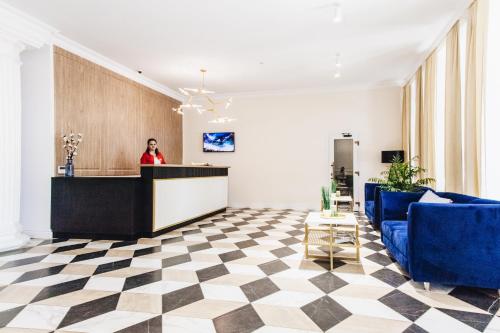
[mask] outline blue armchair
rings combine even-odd
[[[375,209],[374,211],[375,203],[375,188],[379,188],[379,184],[375,183],[365,183],[364,192],[364,196],[365,200],[364,203],[365,211],[365,215],[367,216],[371,223],[373,223],[373,221],[375,214]]]
[[[382,240],[387,249],[415,281],[498,289],[500,288],[500,202],[453,193],[437,192],[439,196],[452,199],[453,203],[445,204],[417,203],[423,193],[381,192]]]

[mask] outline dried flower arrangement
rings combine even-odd
[[[66,158],[67,160],[71,160],[76,156],[78,155],[77,151],[79,143],[82,141],[83,134],[79,133],[75,135],[74,133],[70,133],[69,135],[63,135],[62,138],[64,142],[63,148],[65,149],[66,153]]]

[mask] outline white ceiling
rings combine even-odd
[[[468,7],[471,0],[340,0],[344,19],[340,24],[333,24],[333,0],[91,0],[3,0],[9,4],[58,29],[60,33],[130,68],[143,70],[144,75],[171,88],[198,86],[200,78],[199,68],[208,68],[206,87],[221,93],[226,93],[381,85],[393,85],[408,77],[455,18]],[[342,77],[334,80],[335,53],[341,53]]]

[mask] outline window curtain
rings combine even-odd
[[[435,139],[435,129],[436,115],[435,111],[436,101],[436,68],[437,56],[435,51],[428,58],[425,63],[423,89],[423,100],[420,117],[420,166],[427,171],[422,176],[427,177],[436,178],[435,153],[436,140]]]
[[[467,51],[465,101],[464,134],[465,141],[464,158],[464,188],[466,194],[479,196],[481,194],[482,159],[483,141],[483,130],[484,90],[484,76],[487,21],[488,19],[488,4],[486,0],[477,0],[471,6],[469,10],[469,22],[467,34]]]
[[[404,151],[404,160],[409,162],[410,154],[410,142],[411,138],[410,133],[410,123],[411,101],[411,84],[407,83],[402,89],[403,96],[402,101],[402,148]]]
[[[422,115],[423,111],[422,110],[423,105],[422,86],[422,67],[419,67],[415,75],[415,84],[416,90],[415,88],[416,93],[415,100],[415,121],[413,130],[415,134],[414,147],[410,147],[411,154],[410,158],[417,157],[419,158],[414,162],[418,165],[420,165],[421,149],[421,137]]]
[[[460,58],[459,25],[458,21],[450,31],[447,36],[446,43],[446,67],[445,90],[445,190],[451,192],[463,193],[462,134],[462,122],[461,91]]]

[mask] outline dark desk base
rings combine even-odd
[[[145,237],[148,238],[152,238],[179,228],[221,213],[225,212],[226,208],[219,210],[175,225],[155,232],[142,232],[132,235],[113,233],[98,233],[90,232],[92,233],[78,232],[53,232],[53,238],[75,238],[82,239],[105,240],[134,240]]]

